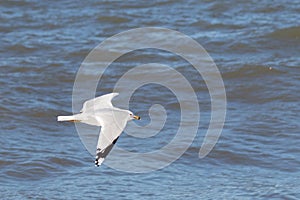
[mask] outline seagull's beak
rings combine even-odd
[[[133,116],[134,119],[139,120],[141,119],[140,116],[134,115],[136,116]]]

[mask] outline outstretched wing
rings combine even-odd
[[[100,166],[117,141],[119,137],[124,129],[126,125],[127,121],[124,120],[117,123],[116,123],[113,121],[110,122],[112,123],[105,122],[101,128],[101,129],[98,141],[96,155],[95,164],[96,166]]]
[[[86,112],[88,110],[96,110],[106,108],[112,108],[113,106],[111,102],[114,97],[120,94],[118,93],[108,93],[110,94],[103,95],[99,97],[89,100],[85,102],[84,101],[83,107],[80,112]]]

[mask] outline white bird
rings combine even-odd
[[[130,111],[117,108],[112,106],[111,100],[119,93],[111,93],[86,101],[83,105],[83,107],[80,112],[81,113],[70,116],[58,116],[57,119],[59,121],[64,121],[79,122],[87,124],[101,127],[101,129],[97,145],[95,164],[95,166],[100,166],[118,139],[125,127],[128,121],[135,119],[140,120],[140,117],[135,115]]]

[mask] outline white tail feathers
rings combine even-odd
[[[75,120],[75,117],[73,116],[58,116],[57,119],[57,121],[70,121]]]

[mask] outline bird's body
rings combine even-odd
[[[100,126],[101,130],[99,137],[97,146],[96,155],[95,165],[98,166],[102,163],[107,155],[110,151],[124,129],[128,121],[135,119],[140,119],[140,117],[136,116],[130,111],[117,108],[112,106],[111,100],[119,93],[111,93],[86,101],[83,105],[83,107],[80,113],[70,116],[58,116],[57,121],[66,121],[79,122],[84,123],[89,125]]]

